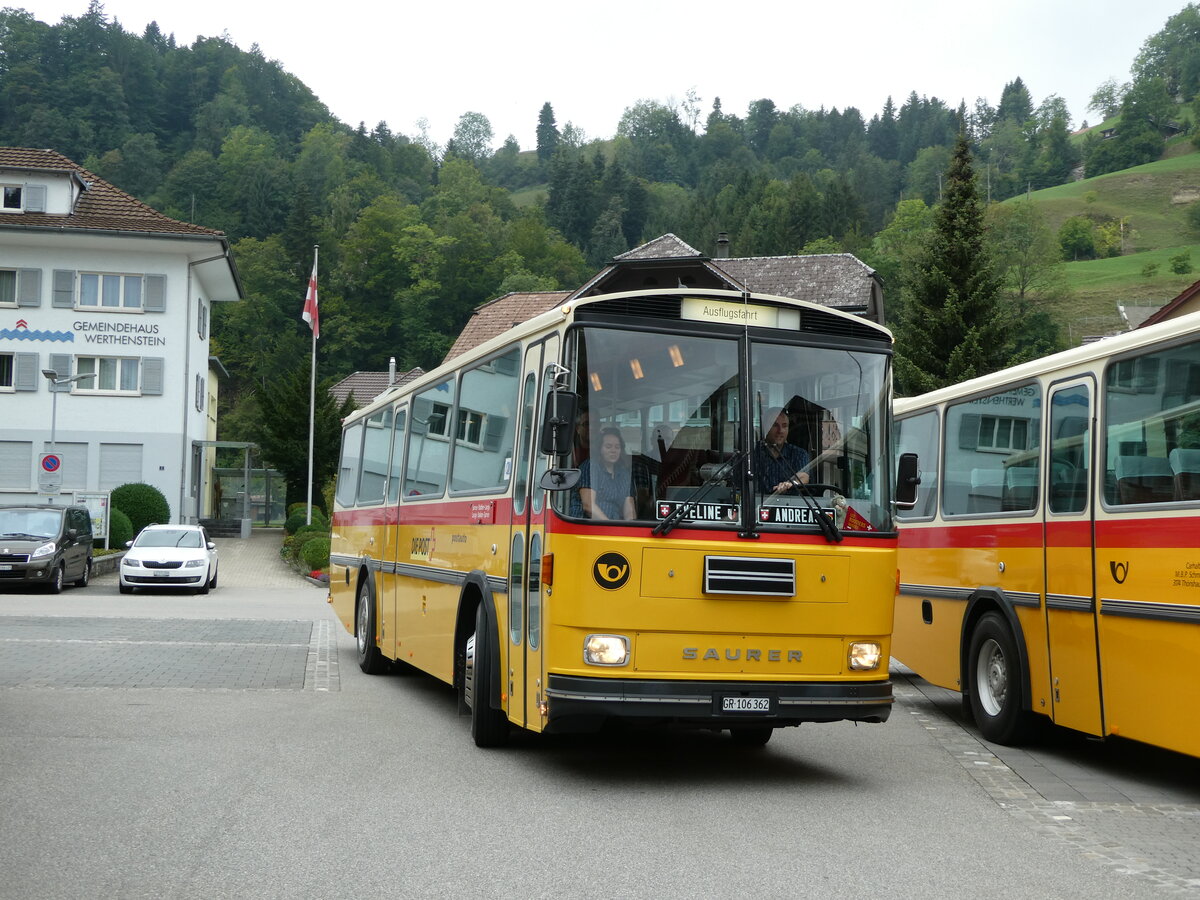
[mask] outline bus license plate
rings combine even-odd
[[[738,713],[769,713],[771,709],[770,699],[766,697],[724,696],[722,700],[722,711]]]

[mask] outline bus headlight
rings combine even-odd
[[[584,658],[585,662],[592,665],[609,666],[621,666],[627,663],[629,655],[629,645],[628,640],[625,636],[605,634],[591,634],[586,637],[584,647]]]
[[[881,660],[881,645],[875,642],[857,641],[851,643],[849,653],[849,665],[851,670],[870,670],[878,667]]]

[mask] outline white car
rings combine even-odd
[[[217,548],[201,525],[178,525],[150,525],[145,527],[133,541],[127,543],[128,548],[121,562],[119,572],[119,589],[121,593],[131,593],[137,587],[189,589],[204,595],[217,586],[218,566]]]

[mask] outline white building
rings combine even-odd
[[[209,423],[209,322],[213,303],[242,300],[242,286],[224,233],[167,218],[52,150],[0,149],[0,504],[37,500],[43,454],[53,451],[61,460],[63,503],[75,491],[107,490],[128,482],[142,481],[160,488],[170,502],[173,521],[194,520],[201,507]],[[78,380],[53,387],[45,371]]]

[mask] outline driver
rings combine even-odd
[[[809,465],[809,455],[806,450],[788,442],[789,417],[786,409],[774,408],[770,412],[775,413],[763,420],[772,422],[763,441],[756,449],[754,462],[759,490],[763,493],[797,493],[799,485],[809,483],[809,474],[802,470]]]

